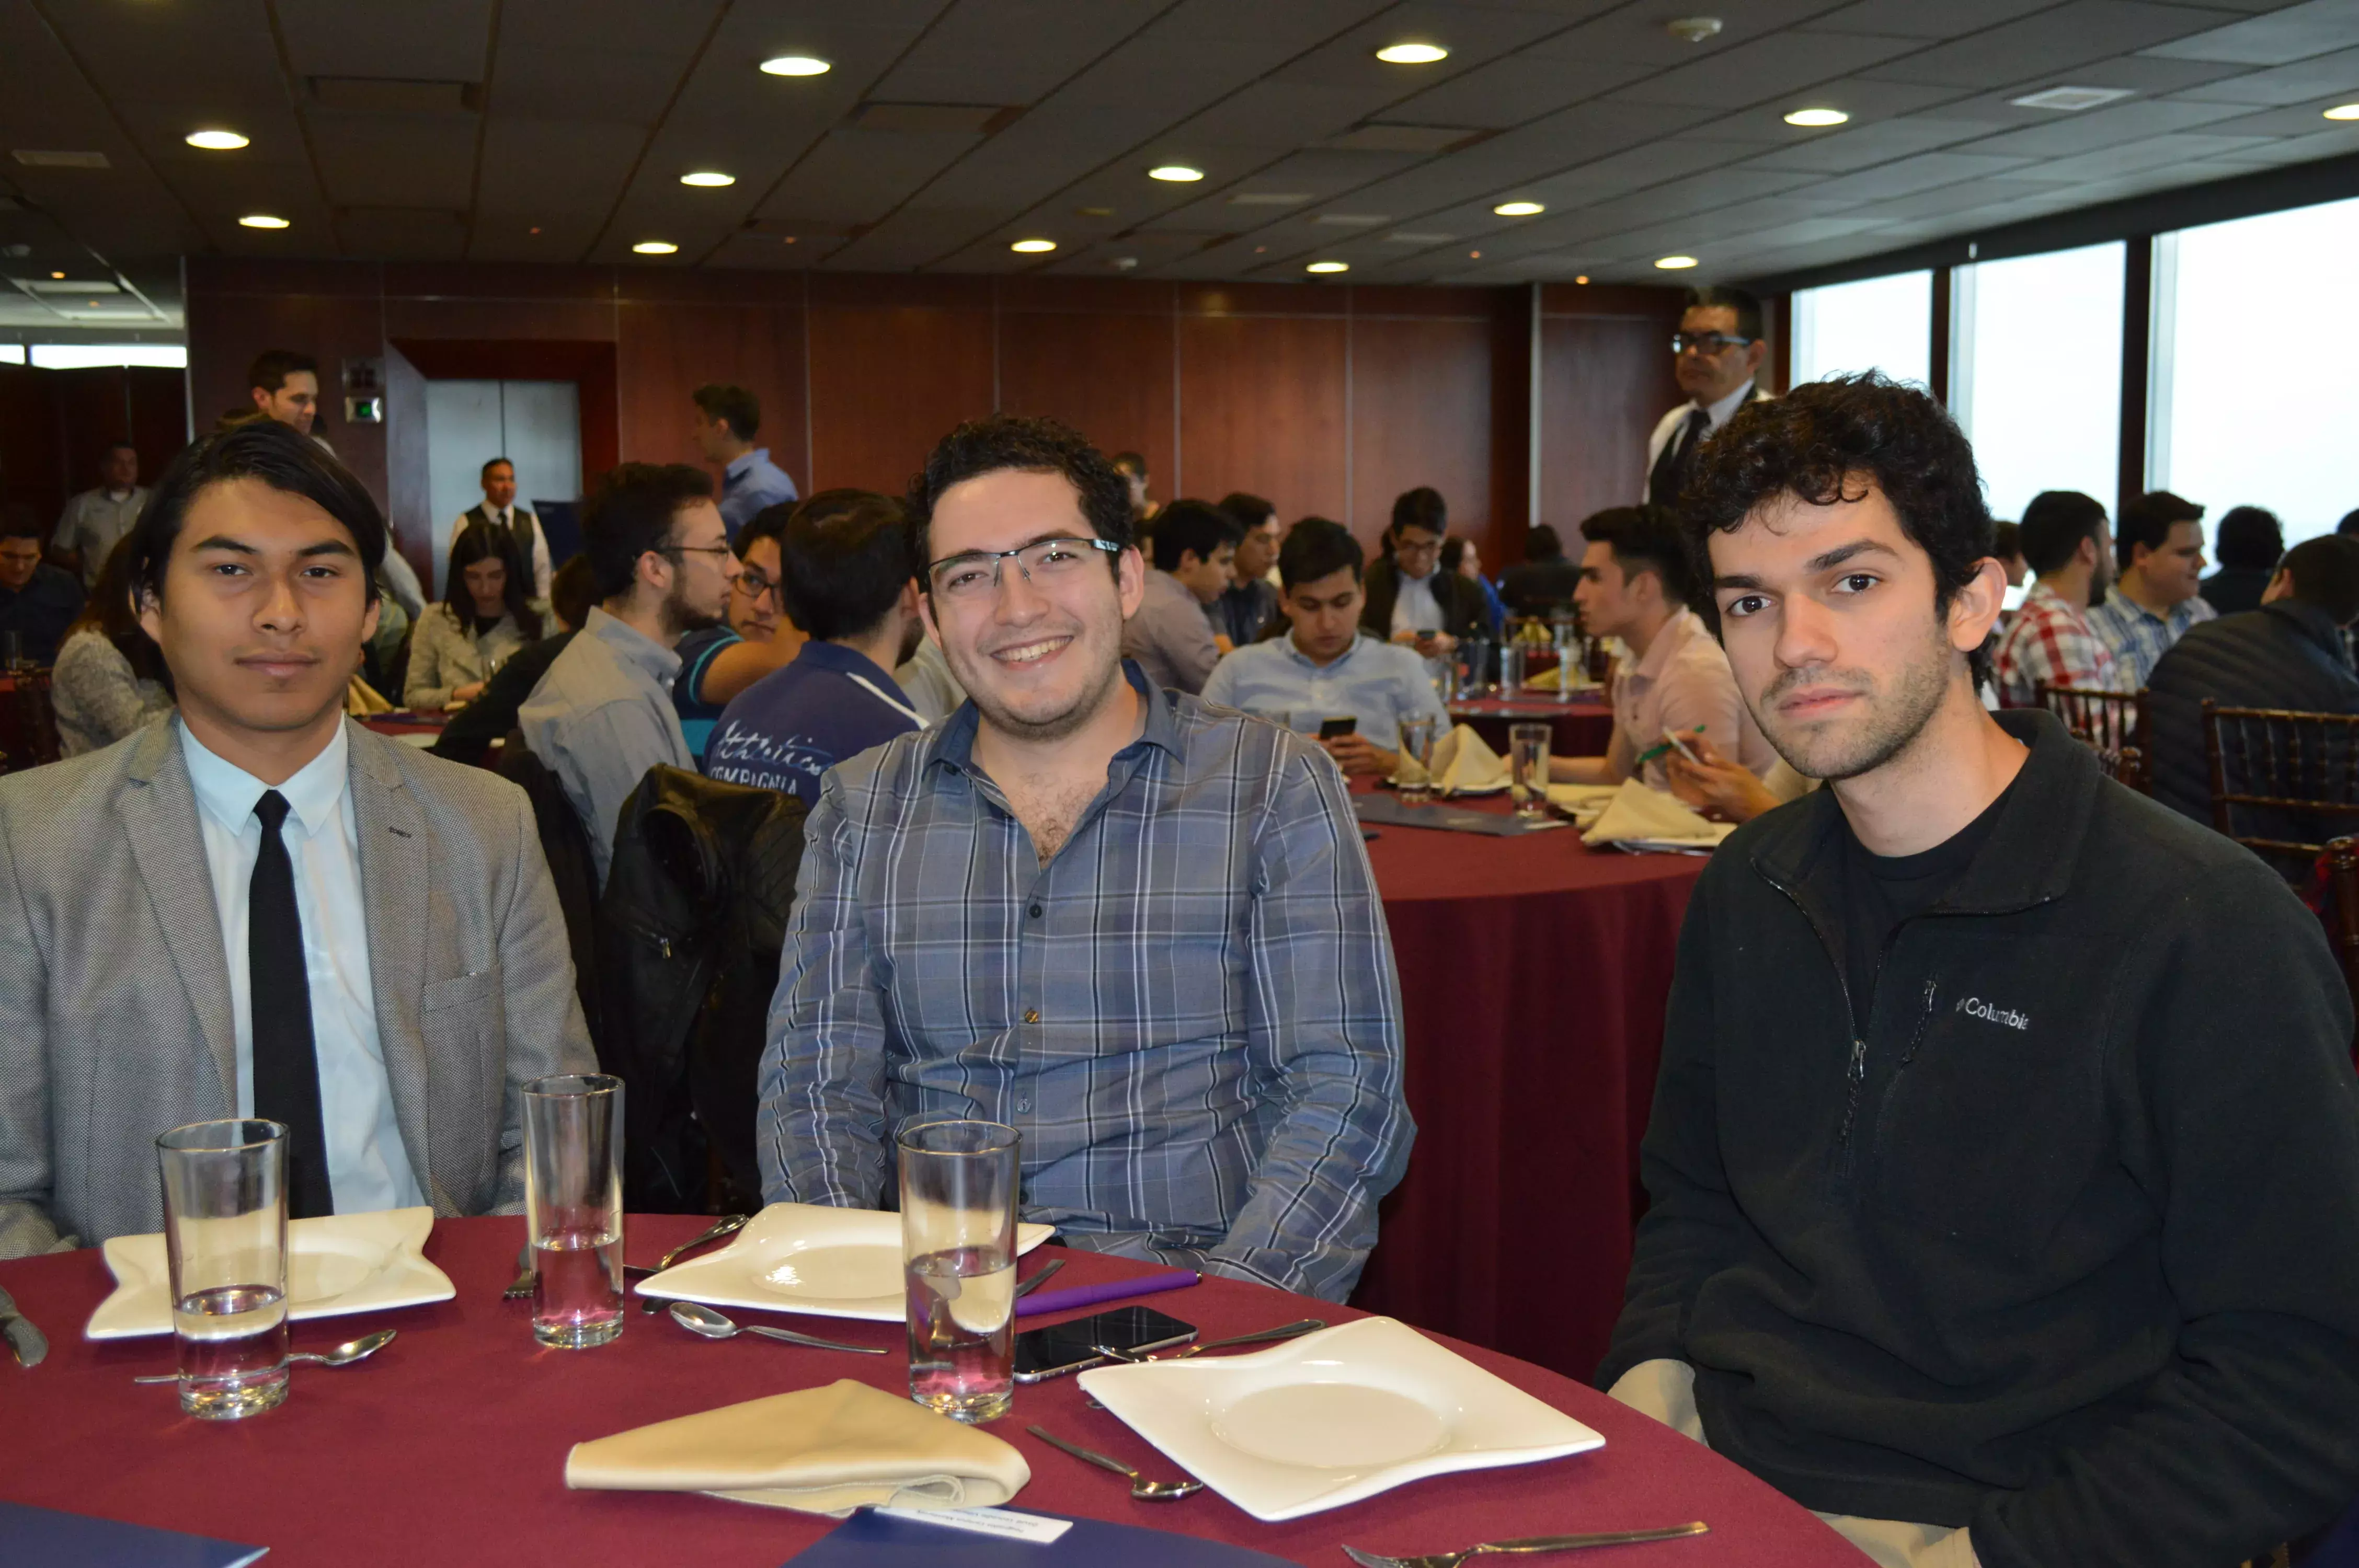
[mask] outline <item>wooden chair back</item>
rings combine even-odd
[[[2207,697],[2201,705],[2214,827],[2251,849],[2295,880],[2305,880],[2332,838],[2359,830],[2359,716],[2220,706]]]
[[[2142,793],[2149,792],[2149,753],[2147,693],[2142,688],[2135,694],[2048,685],[2039,687],[2040,704],[2053,713],[2075,738],[2096,752],[2110,777]]]
[[[2355,1011],[2359,1011],[2359,838],[2344,836],[2328,842],[2322,859],[2326,875],[2327,906],[2324,912],[2327,932],[2353,998]],[[2354,1027],[2353,1048],[2354,1065],[2359,1065],[2359,1027]]]

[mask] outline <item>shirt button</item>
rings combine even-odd
[[[1036,902],[1029,908],[1029,916],[1035,919],[1040,918],[1043,914],[1043,906]]]
[[[1027,1009],[1024,1015],[1024,1022],[1028,1024],[1037,1023],[1040,1018],[1038,1009]]]

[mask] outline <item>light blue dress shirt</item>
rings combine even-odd
[[[1201,693],[1204,701],[1260,715],[1289,712],[1295,730],[1315,733],[1321,719],[1347,715],[1356,719],[1358,734],[1382,750],[1397,749],[1399,721],[1409,717],[1434,717],[1446,732],[1450,720],[1421,657],[1409,647],[1379,642],[1363,633],[1340,658],[1322,667],[1299,651],[1290,633],[1237,649],[1219,661]]]
[[[277,788],[291,808],[280,829],[292,867],[302,934],[330,1179],[336,1214],[370,1212],[427,1204],[398,1129],[376,1022],[354,806],[348,784],[348,737],[341,723],[325,750]],[[174,721],[199,808],[198,816],[224,944],[234,1025],[237,1115],[254,1115],[253,1028],[248,898],[263,828],[254,807],[271,786],[212,752],[178,719]]]
[[[771,460],[767,447],[755,449],[732,460],[724,470],[723,492],[717,507],[732,539],[743,524],[769,505],[797,501],[799,493],[790,477]]]

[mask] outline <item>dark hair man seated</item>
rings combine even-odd
[[[2038,706],[2042,686],[2132,692],[2112,650],[2092,627],[2090,604],[2104,596],[2112,578],[2113,554],[2106,545],[2107,516],[2102,503],[2081,492],[2042,492],[2026,505],[2018,529],[2023,557],[2035,580],[2003,634],[1995,655],[1993,680],[2004,702],[2014,707]]]
[[[1245,645],[1260,638],[1277,617],[1280,587],[1275,562],[1285,534],[1273,503],[1264,498],[1243,492],[1229,493],[1217,504],[1242,530],[1232,564],[1233,579],[1208,609],[1218,635],[1226,640],[1223,652]]]
[[[1234,557],[1244,530],[1227,513],[1207,503],[1183,499],[1165,506],[1157,516],[1151,545],[1154,566],[1146,575],[1143,599],[1125,622],[1122,649],[1124,656],[1136,661],[1152,684],[1191,694],[1198,694],[1225,648],[1211,617],[1211,608],[1231,583]]]
[[[763,1062],[759,1142],[766,1199],[875,1207],[886,1188],[891,1131],[909,1118],[985,1117],[1021,1131],[1023,1217],[1059,1225],[1069,1244],[1244,1278],[1339,1301],[1347,1296],[1376,1237],[1377,1202],[1398,1180],[1414,1130],[1402,1098],[1401,1012],[1386,929],[1358,828],[1334,766],[1303,739],[1149,683],[1119,655],[1122,624],[1145,588],[1124,479],[1080,434],[1051,421],[999,416],[961,426],[936,446],[911,493],[923,618],[970,700],[945,721],[837,764],[814,807]]]
[[[43,559],[46,531],[30,507],[14,503],[0,505],[0,633],[15,633],[21,657],[42,665],[53,664],[66,632],[82,611],[86,593],[75,575]]]
[[[1505,568],[1499,592],[1508,612],[1517,615],[1552,615],[1571,611],[1582,574],[1578,563],[1568,559],[1555,527],[1542,523],[1531,529],[1525,542],[1525,559]]]
[[[1223,659],[1205,687],[1205,701],[1263,716],[1286,715],[1295,730],[1313,733],[1330,718],[1350,717],[1356,721],[1353,734],[1318,741],[1346,773],[1390,776],[1397,767],[1399,725],[1407,718],[1431,718],[1446,730],[1448,717],[1422,661],[1412,649],[1367,636],[1361,628],[1363,550],[1346,527],[1324,518],[1305,518],[1289,532],[1278,553],[1278,569],[1285,587],[1279,608],[1292,626],[1288,634],[1242,647]]]
[[[2144,687],[2155,663],[2189,628],[2213,618],[2216,608],[2200,597],[2204,557],[2203,506],[2165,490],[2142,494],[2124,503],[2115,525],[2116,577],[2103,600],[2089,611],[2089,626],[2114,654],[2124,690]]]
[[[2114,783],[2045,709],[1985,712],[1976,673],[2005,591],[1970,447],[1926,394],[1872,375],[1824,381],[1742,410],[1703,452],[1684,515],[1739,687],[1774,745],[1824,788],[1741,827],[1712,858],[1687,907],[1643,1172],[1651,1196],[1603,1384],[1757,1474],[1889,1563],[2222,1568],[2327,1521],[2359,1490],[2359,1087],[2351,1063],[2352,1006],[2318,922],[2252,854]]]
[[[125,546],[143,627],[173,675],[179,714],[95,752],[0,780],[0,898],[10,933],[0,944],[0,1258],[160,1229],[154,1136],[191,1120],[263,1116],[290,1127],[289,1201],[297,1217],[430,1205],[441,1216],[517,1209],[524,1196],[520,1087],[544,1075],[594,1070],[557,901],[525,795],[503,780],[374,735],[342,717],[346,686],[379,611],[371,570],[386,546],[386,525],[365,490],[331,457],[290,427],[265,420],[192,445],[173,460]]]
[[[2220,520],[2214,548],[2220,568],[2201,580],[2202,598],[2221,615],[2257,609],[2285,552],[2281,523],[2275,514],[2257,506],[2241,505],[2231,508]]]
[[[2271,576],[2258,609],[2218,618],[2192,628],[2158,662],[2147,682],[2150,763],[2153,797],[2206,826],[2212,825],[2211,773],[2200,705],[2207,698],[2222,706],[2359,715],[2359,683],[2344,655],[2343,630],[2359,618],[2359,540],[2329,535],[2296,545]],[[2314,842],[2326,836],[2320,819],[2264,821],[2254,808],[2238,808],[2234,827],[2241,835]]]
[[[1431,487],[1419,487],[1397,496],[1386,538],[1390,551],[1367,567],[1361,625],[1377,638],[1408,645],[1426,657],[1448,656],[1462,639],[1483,636],[1488,627],[1487,603],[1479,586],[1459,574],[1440,569],[1440,556],[1448,533],[1448,511],[1443,497]]]
[[[795,508],[780,541],[787,611],[810,637],[790,665],[760,679],[729,704],[713,730],[703,758],[704,773],[717,780],[796,794],[807,806],[817,805],[823,775],[836,764],[924,723],[890,673],[909,657],[924,633],[910,561],[906,509],[900,502],[863,491],[840,489],[820,492]]]
[[[556,775],[584,828],[602,888],[608,871],[620,811],[651,766],[695,768],[672,695],[683,665],[676,648],[689,633],[723,622],[739,566],[712,499],[709,475],[685,465],[625,463],[598,480],[583,509],[581,528],[601,603],[590,611],[582,634],[566,646],[518,710],[518,727],[533,754]]]

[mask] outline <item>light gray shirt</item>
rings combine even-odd
[[[651,767],[666,764],[693,771],[697,765],[684,737],[670,692],[682,663],[678,654],[596,606],[592,609],[582,633],[570,642],[519,709],[518,726],[531,752],[556,774],[586,830],[602,890],[610,863],[621,808]]]
[[[894,679],[919,714],[920,724],[930,725],[943,720],[965,702],[967,695],[951,672],[940,645],[929,637],[921,639],[909,659],[893,672]]]
[[[150,493],[147,488],[135,486],[126,492],[95,489],[74,495],[64,509],[52,540],[56,549],[75,551],[80,558],[82,578],[85,587],[93,586],[111,551],[136,522]]]
[[[291,806],[280,830],[291,864],[301,930],[330,1181],[337,1214],[370,1212],[426,1205],[398,1128],[377,1024],[354,807],[347,784],[349,740],[341,723],[326,749],[276,789]],[[248,897],[263,830],[254,807],[271,786],[211,752],[182,724],[175,726],[193,791],[224,947],[234,1032],[237,1116],[254,1116],[253,1026],[255,1000],[251,989]]]
[[[1300,652],[1290,634],[1242,647],[1222,659],[1203,688],[1203,700],[1267,718],[1286,715],[1294,730],[1314,732],[1324,719],[1349,716],[1356,720],[1356,733],[1385,751],[1397,749],[1399,721],[1411,717],[1435,718],[1446,732],[1450,721],[1420,656],[1408,646],[1379,642],[1363,633],[1339,659],[1321,666]]]
[[[1146,592],[1138,611],[1125,622],[1123,655],[1136,661],[1153,686],[1179,690],[1192,695],[1200,693],[1220,655],[1204,604],[1174,577],[1160,568],[1149,568],[1146,579]]]

